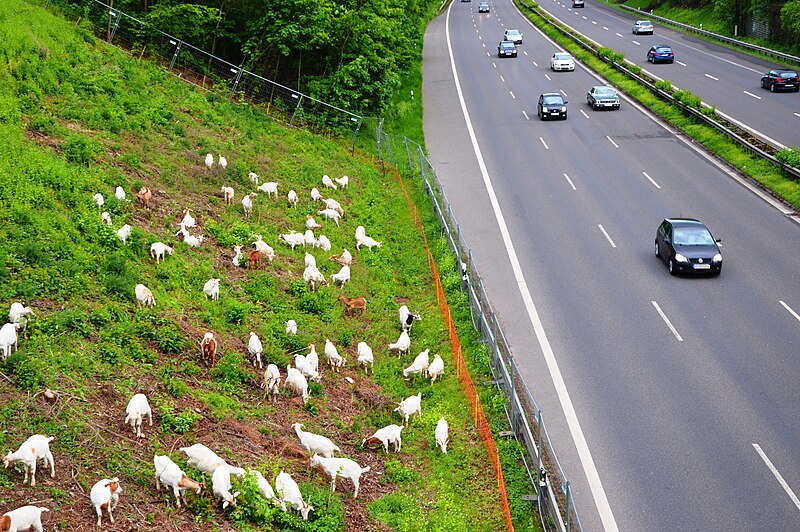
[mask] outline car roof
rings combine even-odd
[[[500,45],[512,46],[516,47],[516,43],[515,45],[514,41],[506,40],[502,40],[500,43]]]
[[[518,29],[508,29],[504,32],[509,33],[520,33]]]
[[[666,44],[655,44],[651,47],[654,48],[671,48],[671,46]]]
[[[553,92],[549,92],[547,93],[543,93],[539,96],[556,96],[560,97],[563,96],[559,93]]]
[[[615,92],[616,92],[616,89],[614,87],[607,85],[596,85],[598,86],[594,86],[591,88],[595,90],[602,89],[611,90]]]
[[[638,20],[637,19],[636,24],[653,24],[648,20]]]
[[[705,227],[704,223],[698,220],[690,218],[666,218],[665,220],[671,223],[673,226],[682,227],[694,226]]]
[[[783,72],[796,74],[798,73],[794,70],[790,69],[773,69],[772,72],[781,73],[785,73]]]

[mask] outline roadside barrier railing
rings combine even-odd
[[[90,26],[98,36],[140,58],[145,57],[185,81],[238,103],[257,104],[265,114],[292,126],[347,140],[351,152],[358,146],[408,176],[421,177],[423,188],[439,221],[442,233],[461,268],[462,280],[461,289],[467,292],[473,324],[492,353],[490,364],[493,382],[506,396],[505,412],[511,429],[505,436],[514,436],[522,448],[521,457],[536,495],[539,519],[544,529],[562,531],[583,530],[567,478],[555,453],[542,413],[526,383],[521,379],[512,351],[505,337],[473,258],[471,249],[465,241],[435,170],[419,144],[404,136],[391,135],[384,131],[382,118],[357,115],[274,82],[215,56],[126,14],[99,0],[28,0],[57,10],[81,24]],[[474,417],[498,478],[498,490],[502,496],[507,524],[512,529],[507,497],[496,446],[476,389],[467,370],[431,252],[427,256],[437,282],[437,297],[448,327],[459,380],[474,411]],[[419,218],[415,216],[418,227],[422,229]]]

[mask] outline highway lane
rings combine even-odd
[[[761,132],[769,138],[784,146],[800,146],[800,94],[789,92],[772,93],[760,87],[760,77],[769,70],[783,65],[750,56],[675,30],[656,22],[654,35],[632,35],[631,26],[637,16],[616,10],[600,2],[587,1],[585,8],[573,9],[569,0],[544,0],[539,4],[543,9],[598,43],[624,53],[625,57],[659,78],[668,79],[677,87],[689,90],[720,111]],[[654,44],[667,44],[673,48],[676,60],[674,64],[651,64],[646,61],[647,50]]]
[[[451,8],[451,40],[472,123],[521,263],[618,522],[622,530],[662,530],[692,526],[697,528],[790,530],[800,514],[753,446],[760,444],[791,487],[800,486],[796,443],[800,421],[794,412],[800,323],[778,301],[791,300],[800,309],[800,294],[792,272],[798,266],[784,250],[798,248],[798,229],[793,223],[666,130],[624,103],[620,112],[593,112],[582,102],[586,89],[594,82],[586,72],[548,73],[547,61],[554,48],[501,9],[478,17],[475,5],[456,3]],[[568,473],[587,530],[601,529],[600,519],[541,350],[537,347],[524,305],[505,253],[455,96],[442,19],[431,23],[425,45],[424,90],[426,140],[434,162],[503,322],[527,382],[534,389]],[[651,254],[655,229],[663,215],[697,214],[723,239],[726,262],[720,279],[671,278]],[[570,120],[542,123],[534,115],[538,92],[562,88],[570,101]],[[493,57],[506,24],[522,27],[526,37],[518,60]],[[670,320],[681,340],[671,331],[658,310]]]

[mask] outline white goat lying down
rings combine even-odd
[[[336,478],[338,476],[350,479],[354,485],[354,493],[353,497],[357,498],[359,487],[360,474],[370,471],[370,467],[361,468],[355,461],[347,458],[325,458],[315,453],[311,458],[310,463],[311,467],[321,467],[327,476],[331,477],[331,490],[335,492],[336,484]]]

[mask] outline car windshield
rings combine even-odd
[[[702,227],[687,227],[683,228],[676,228],[674,235],[674,243],[677,245],[685,245],[689,246],[696,245],[711,245],[715,242],[708,230]]]
[[[613,89],[606,87],[595,88],[595,94],[599,96],[606,97],[610,97],[615,96],[615,92]]]
[[[562,105],[564,100],[560,97],[562,96],[555,95],[548,95],[543,97],[543,103],[546,105]]]
[[[503,48],[515,48],[515,44],[513,42],[509,41],[504,41],[500,43],[500,46]]]
[[[778,75],[783,78],[794,78],[798,76],[797,72],[791,71],[781,71],[783,72],[778,72]]]
[[[565,61],[571,60],[571,55],[567,53],[558,53],[554,55],[554,59],[556,60]]]
[[[506,33],[506,35],[510,37],[513,36],[517,36],[521,33],[517,30],[507,30]]]
[[[651,22],[647,21],[639,21],[637,24],[640,26],[651,26],[652,24]]]

